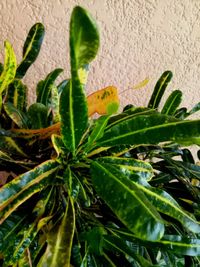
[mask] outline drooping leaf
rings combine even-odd
[[[154,109],[158,108],[159,105],[162,97],[169,82],[171,81],[172,77],[172,72],[170,71],[165,71],[160,78],[156,84],[152,95],[148,104],[149,109],[150,108],[154,108]]]
[[[16,108],[12,103],[8,102],[4,104],[4,110],[5,110],[7,114],[16,125],[20,128],[28,128],[28,119],[25,113],[22,111]]]
[[[82,137],[87,127],[88,122],[87,109],[86,98],[82,89],[81,85],[76,84],[74,88],[71,80],[67,84],[61,95],[60,102],[60,107],[61,129],[61,133],[64,143],[68,150],[74,153],[81,140]]]
[[[24,44],[23,51],[23,58],[20,64],[18,65],[16,74],[16,78],[22,79],[28,69],[36,59],[40,51],[45,32],[44,26],[40,23],[35,23],[37,24],[33,25],[29,32]]]
[[[172,92],[165,103],[165,104],[161,112],[163,114],[170,115],[174,115],[177,109],[181,102],[182,98],[182,92],[180,90],[176,90]]]
[[[45,266],[52,267],[59,266],[66,267],[70,267],[70,263],[72,244],[74,234],[75,226],[75,216],[74,205],[71,199],[69,199],[68,202],[64,216],[60,225],[54,229],[48,234],[47,241],[48,243],[47,248],[41,260],[38,265],[38,267],[47,267]]]
[[[27,100],[27,87],[23,84],[21,80],[15,79],[14,80],[9,86],[8,89],[7,98],[6,96],[6,101],[11,103],[19,110],[24,111],[26,110]]]
[[[38,129],[46,127],[47,125],[48,109],[44,104],[40,103],[35,103],[31,105],[28,110],[28,114],[30,121],[29,125],[30,124],[32,129]]]
[[[59,96],[60,94],[61,96],[61,94],[63,90],[66,86],[69,81],[69,79],[67,79],[63,80],[57,87]]]
[[[147,240],[159,240],[162,236],[164,232],[164,225],[162,220],[160,216],[156,210],[147,199],[143,193],[137,187],[134,183],[127,179],[125,175],[120,175],[113,167],[102,163],[97,162],[93,162],[91,166],[92,181],[97,192],[107,204],[113,211],[120,220],[125,224],[128,229],[134,233],[140,238]]]
[[[57,77],[58,77],[63,70],[64,69],[57,68],[59,69],[56,69],[47,75],[46,79],[42,81],[38,84],[37,91],[37,102],[44,104],[46,106],[47,106],[49,99],[51,90]]]
[[[139,191],[144,193],[144,194],[151,203],[158,211],[171,217],[172,217],[180,222],[185,227],[191,231],[195,233],[200,233],[200,225],[192,216],[188,215],[168,193],[158,188],[151,187],[142,176],[141,178],[138,174],[138,178],[132,173],[134,169],[127,165],[118,165],[114,164],[114,168],[108,163],[105,165],[104,163],[105,168],[107,165],[107,167],[113,175],[123,176],[130,179],[134,184],[134,185],[138,190]]]
[[[187,145],[194,144],[200,144],[200,120],[186,121],[179,121],[165,115],[159,114],[153,114],[151,115],[134,117],[123,121],[111,127],[105,132],[103,137],[97,141],[97,146],[108,146],[124,144],[136,145],[137,144],[155,144],[160,142],[171,141]]]
[[[97,53],[99,46],[99,35],[96,24],[92,17],[91,16],[86,10],[79,6],[76,6],[73,10],[71,17],[70,26],[70,48],[71,64],[71,68],[72,76],[74,76],[74,72],[77,73],[79,69],[86,65],[88,65],[95,57]]]
[[[1,95],[4,91],[13,80],[15,76],[16,72],[17,63],[16,61],[16,57],[13,49],[11,45],[8,41],[5,41],[4,45],[5,49],[5,53],[4,66],[3,72],[1,73],[0,80],[0,93]]]
[[[92,115],[93,114],[97,112],[99,114],[109,114],[116,113],[117,109],[118,111],[119,104],[119,100],[117,90],[117,88],[112,86],[110,86],[103,89],[99,90],[92,94],[88,96],[87,101],[88,99],[88,113]]]

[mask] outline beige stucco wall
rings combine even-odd
[[[146,77],[150,78],[149,84],[144,88],[137,91],[129,91],[121,96],[123,103],[132,103],[142,105],[146,103],[157,79],[164,70],[169,69],[174,72],[174,79],[169,89],[181,89],[185,92],[184,102],[188,107],[200,100],[200,0],[195,0],[79,0],[0,0],[0,61],[3,61],[3,40],[8,39],[13,45],[20,62],[23,42],[30,27],[39,20],[46,26],[46,37],[39,58],[27,74],[25,80],[30,89],[30,97],[34,97],[35,84],[57,66],[65,69],[64,76],[68,77],[69,71],[68,25],[72,7],[78,4],[88,8],[98,22],[101,33],[101,47],[98,57],[92,65],[87,89],[88,93],[109,85],[116,85],[120,91],[130,88]]]

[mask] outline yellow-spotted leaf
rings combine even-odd
[[[88,102],[88,111],[89,115],[91,115],[95,113],[102,114],[111,114],[116,112],[119,106],[119,99],[118,95],[117,88],[113,86],[110,86],[103,89],[99,90],[88,96],[87,100]]]

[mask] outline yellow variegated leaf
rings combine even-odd
[[[101,114],[105,114],[112,113],[116,112],[119,105],[119,99],[118,95],[117,88],[113,86],[109,86],[94,93],[88,96],[87,101],[88,99],[88,111],[89,115],[91,115],[95,113]]]

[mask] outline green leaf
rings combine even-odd
[[[60,121],[59,106],[59,99],[58,88],[56,86],[52,86],[51,95],[51,103],[50,105],[53,116],[53,123],[56,123]]]
[[[195,256],[200,256],[200,239],[183,237],[174,235],[165,235],[161,240],[154,242],[148,242],[147,245],[155,247],[157,247],[160,249],[164,250],[171,251],[176,254],[182,255]]]
[[[174,115],[176,118],[183,119],[187,116],[187,108],[183,107],[184,108],[177,109],[177,110]]]
[[[47,239],[48,244],[44,255],[38,265],[38,267],[47,267],[45,266],[52,267],[59,266],[66,267],[70,267],[70,262],[72,245],[75,227],[75,216],[74,205],[71,199],[69,199],[68,202],[64,216],[62,220],[61,224],[60,224],[48,234]]]
[[[182,92],[180,90],[176,90],[172,92],[165,103],[165,104],[161,112],[163,114],[170,115],[174,115],[177,109],[181,102],[182,98]]]
[[[186,213],[170,195],[166,192],[158,188],[151,187],[146,181],[143,177],[138,176],[138,180],[136,176],[132,175],[132,168],[129,167],[131,166],[123,165],[118,165],[114,164],[114,169],[111,165],[111,162],[110,162],[105,165],[104,163],[104,165],[113,175],[117,175],[121,177],[123,176],[130,179],[134,184],[138,191],[143,192],[143,193],[155,208],[160,212],[174,218],[175,219],[182,223],[184,227],[195,233],[199,233],[200,231],[200,224],[191,216]]]
[[[14,80],[9,86],[8,89],[7,98],[6,96],[6,101],[12,103],[16,109],[17,108],[19,110],[24,111],[26,110],[27,102],[27,87],[23,84],[21,80],[15,79]]]
[[[108,157],[104,157],[98,158],[98,162],[100,162],[114,165],[116,168],[120,168],[121,172],[127,175],[127,177],[132,177],[132,179],[136,178],[137,181],[139,179],[137,178],[143,179],[146,181],[152,180],[151,179],[153,175],[153,170],[152,166],[148,163],[141,160],[139,160],[132,158],[123,158],[111,156],[106,156]]]
[[[0,189],[0,211],[3,211],[11,202],[16,201],[15,209],[24,201],[29,198],[36,192],[39,191],[38,188],[41,190],[41,186],[45,186],[41,184],[44,179],[46,183],[46,179],[49,178],[54,177],[54,176],[58,169],[58,163],[54,160],[49,160],[39,165],[30,171],[18,176],[8,183],[1,188]],[[6,216],[1,216],[1,223],[9,214],[13,212],[13,208],[7,211],[6,212]],[[32,189],[35,185],[37,186],[36,191]],[[23,195],[22,200],[23,198],[23,201],[20,199],[20,195]],[[24,195],[22,194],[25,193]]]
[[[127,244],[125,240],[121,238],[114,236],[110,236],[108,235],[103,237],[104,239],[104,244],[103,246],[106,250],[111,251],[109,250],[116,252],[114,253],[118,252],[124,254],[125,256],[129,255],[130,257],[134,259],[141,265],[138,266],[147,267],[153,267],[154,265],[150,262],[132,250],[131,249]]]
[[[189,116],[199,111],[200,109],[200,102],[196,104],[187,114],[187,116]]]
[[[5,41],[4,45],[5,47],[5,52],[4,67],[3,71],[0,77],[0,94],[4,93],[3,92],[13,80],[15,76],[16,72],[16,65],[17,67],[16,57],[13,49],[11,45],[8,41]]]
[[[84,93],[80,84],[74,85],[71,80],[67,84],[61,95],[60,102],[60,106],[61,128],[61,135],[64,143],[68,150],[74,154],[76,149],[80,142],[83,135],[84,134],[88,124],[87,105],[86,98]]]
[[[70,47],[71,65],[71,69],[72,73],[77,73],[78,69],[90,63],[95,57],[97,53],[99,46],[99,35],[96,24],[92,17],[90,15],[86,10],[79,6],[76,6],[73,10],[71,17],[70,26]]]
[[[12,155],[16,155],[20,156],[27,157],[27,156],[22,149],[15,139],[12,138],[8,136],[0,136],[0,150],[3,150],[1,151],[6,152],[10,154],[12,153]]]
[[[171,141],[187,145],[194,144],[200,144],[200,120],[188,121],[179,121],[165,115],[159,114],[151,115],[134,117],[123,121],[115,125],[106,131],[105,132],[103,137],[97,141],[97,146],[109,146],[125,144],[135,145],[138,144],[156,144],[160,142]]]
[[[28,110],[28,116],[30,120],[29,124],[31,125],[31,129],[38,129],[47,127],[48,109],[44,104],[40,103],[35,103],[31,105]]]
[[[124,224],[131,231],[137,236],[142,239],[149,240],[157,240],[161,238],[164,232],[164,225],[162,220],[160,216],[156,210],[147,199],[141,190],[138,190],[137,186],[124,175],[122,175],[112,166],[108,164],[104,164],[97,162],[92,162],[91,168],[92,178],[93,183],[95,188],[97,192],[107,204],[113,211],[116,215]]]
[[[172,72],[170,71],[165,71],[157,82],[152,95],[148,104],[149,109],[150,108],[154,108],[154,109],[158,108],[159,105],[162,97],[169,82],[171,81],[172,77]]]
[[[86,153],[91,150],[95,142],[102,137],[106,126],[110,117],[109,115],[104,115],[106,116],[101,116],[100,118],[95,121],[92,132],[91,133],[88,138],[88,141],[85,148],[84,147],[84,152],[86,152]]]
[[[16,125],[20,128],[28,128],[28,119],[25,113],[22,111],[16,108],[12,103],[8,102],[4,104],[4,108],[7,114]]]
[[[46,79],[42,81],[39,82],[37,89],[37,102],[44,104],[46,106],[48,105],[50,94],[51,91],[53,86],[56,79],[60,74],[60,73],[64,70],[59,68],[57,69],[56,69],[47,75]]]
[[[57,87],[58,93],[60,95],[61,94],[63,90],[66,86],[69,81],[69,79],[67,79],[63,80]]]
[[[22,62],[18,65],[17,69],[16,78],[20,78],[19,79],[23,78],[28,69],[31,65],[36,59],[39,53],[41,47],[45,32],[44,26],[40,23],[35,23],[37,24],[33,25],[29,32],[23,47],[23,57]]]

